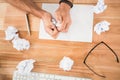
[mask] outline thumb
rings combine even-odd
[[[55,15],[55,19],[56,17],[57,22],[62,23],[62,17],[60,15],[56,14]]]

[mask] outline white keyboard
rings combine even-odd
[[[32,72],[28,74],[20,74],[19,72],[15,71],[13,75],[13,80],[93,80],[91,79],[86,78],[72,77],[68,76],[64,76],[53,74],[40,73]]]

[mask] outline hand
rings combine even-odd
[[[57,29],[53,24],[51,21],[53,20],[51,20],[52,18],[51,14],[43,10],[36,5],[33,1],[34,0],[6,0],[7,2],[20,9],[26,12],[26,13],[30,13],[40,18],[42,18],[42,19],[44,23],[46,32],[54,38],[56,38],[58,34],[58,30]]]
[[[70,10],[70,6],[65,3],[61,3],[59,7],[56,11],[55,13],[55,17],[58,23],[62,24],[61,25],[57,27],[58,31],[63,32],[67,32],[69,28],[69,27],[71,24]]]
[[[45,11],[43,14],[42,19],[43,20],[46,32],[54,38],[57,38],[58,33],[59,33],[56,27],[52,22],[52,18],[51,14]]]

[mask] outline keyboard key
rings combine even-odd
[[[24,75],[19,73],[18,71],[15,71],[13,75],[13,80],[91,80],[93,79],[85,78],[75,77],[65,76],[53,74],[49,74],[41,73],[32,72],[29,74],[24,74]]]

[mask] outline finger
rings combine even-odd
[[[57,23],[61,24],[62,22],[62,16],[59,14],[55,13],[55,18],[57,22]]]
[[[53,25],[48,25],[50,26],[45,26],[45,28],[46,32],[50,35],[52,35],[53,32],[51,28],[49,28]]]
[[[54,28],[54,30],[52,36],[53,38],[57,38],[57,37],[59,33],[57,29],[58,28]]]
[[[52,32],[51,36],[54,38],[57,38],[58,33],[59,33],[56,27],[54,26],[51,27]]]
[[[60,32],[61,31],[61,27],[62,21],[63,20],[61,14],[59,12],[55,12],[55,18],[57,22],[56,26],[58,31]]]
[[[51,22],[53,21],[49,21],[53,19],[50,19],[48,22],[48,27],[47,25],[48,30],[47,28],[49,34],[52,35],[53,32],[55,27],[54,23]]]
[[[54,38],[57,38],[58,33],[59,33],[57,29],[54,25],[50,25],[46,30],[48,30],[46,32],[51,36]]]
[[[68,32],[68,30],[71,24],[71,22],[67,24],[65,30],[64,28],[64,32]]]
[[[61,26],[59,27],[56,28],[61,32],[65,29],[66,25],[66,22],[62,22]]]

